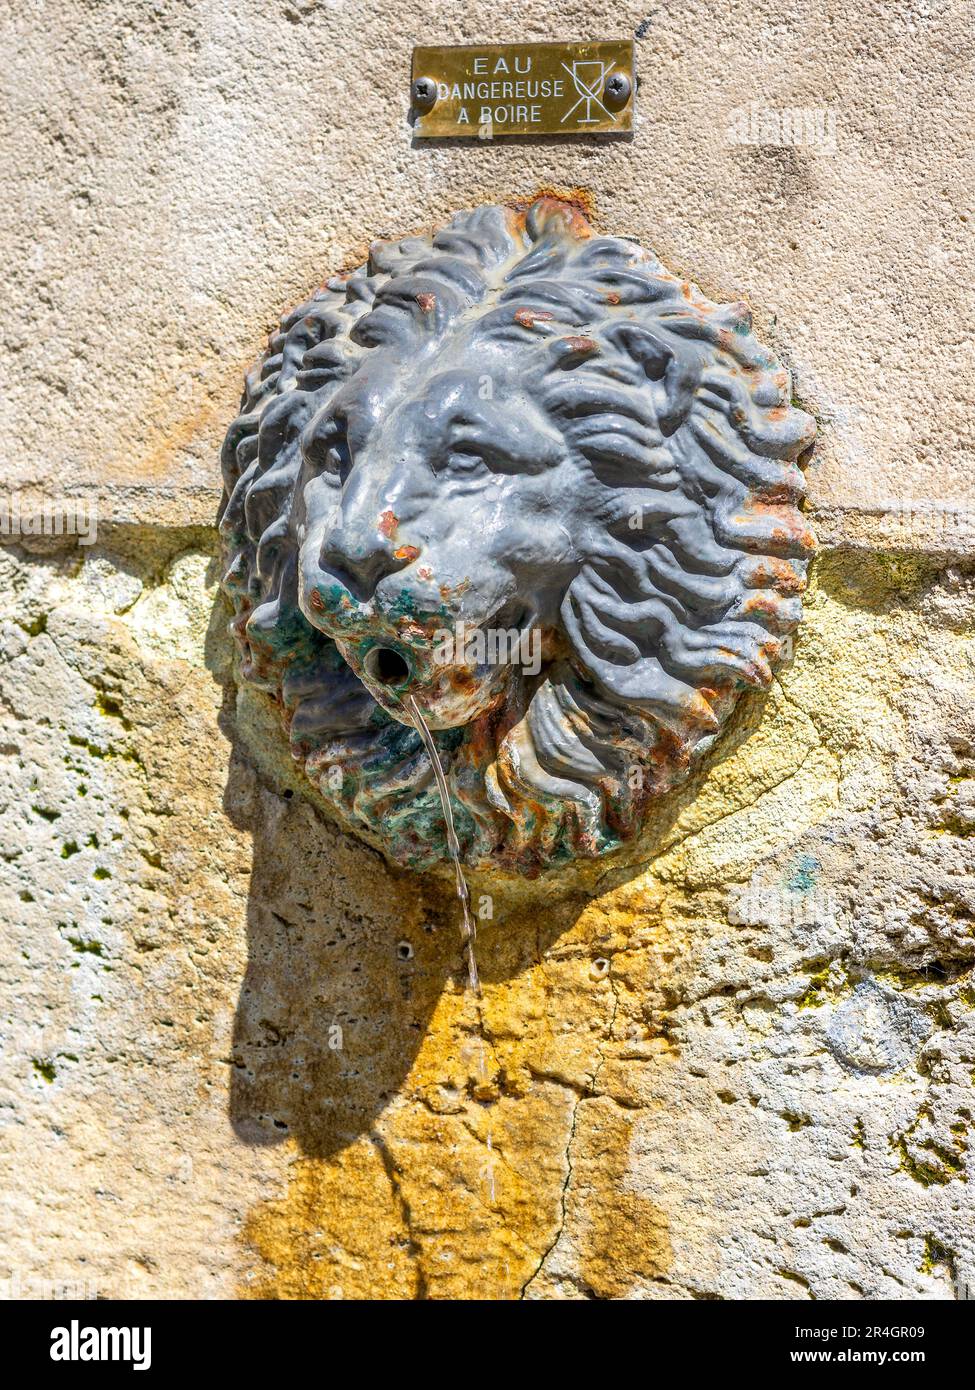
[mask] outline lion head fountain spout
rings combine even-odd
[[[764,687],[796,623],[813,541],[799,510],[804,481],[795,461],[813,443],[814,422],[791,404],[789,373],[753,338],[745,305],[713,305],[630,240],[597,236],[575,208],[546,197],[526,209],[489,206],[459,215],[434,235],[375,244],[366,265],[332,281],[286,318],[246,383],[243,407],[225,442],[222,530],[242,675],[280,702],[293,753],[315,789],[346,822],[399,861],[421,868],[444,858],[444,824],[430,761],[409,713],[414,700],[437,739],[464,859],[532,873],[572,858],[606,854],[637,833],[650,803],[677,784],[714,740],[743,690]]]

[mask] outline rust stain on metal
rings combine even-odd
[[[551,320],[553,317],[553,313],[546,311],[534,311],[524,307],[516,310],[514,314],[514,318],[519,324],[527,329],[533,328],[536,321]]]
[[[573,336],[563,340],[567,347],[573,354],[584,355],[593,353],[598,351],[598,345],[592,338],[581,336]]]
[[[528,199],[516,198],[508,200],[508,204],[520,211],[524,212],[539,200],[552,200],[567,205],[588,221],[594,219],[596,212],[596,200],[593,192],[582,186],[567,186],[551,184],[538,185]]]

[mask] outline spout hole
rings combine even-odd
[[[405,658],[393,649],[381,646],[377,646],[370,649],[363,662],[365,673],[381,685],[393,687],[403,684],[410,676],[410,668]]]

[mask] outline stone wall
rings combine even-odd
[[[0,881],[4,1267],[12,1292],[67,1286],[105,1296],[832,1298],[950,1298],[975,1277],[975,1225],[969,1188],[975,1079],[975,513],[970,480],[973,388],[970,220],[962,176],[971,142],[958,87],[969,44],[965,7],[953,3],[651,8],[540,0],[505,18],[484,1],[395,9],[359,0],[167,0],[144,6],[76,1],[22,6],[3,21],[6,196],[0,208],[10,304],[3,325],[6,497],[28,518],[51,496],[98,504],[97,542],[20,534],[2,546]],[[216,558],[217,452],[247,366],[281,311],[380,237],[425,227],[472,203],[528,197],[547,187],[584,196],[599,229],[637,237],[716,300],[748,299],[759,335],[793,368],[796,397],[820,422],[808,510],[821,542],[797,653],[766,697],[745,704],[718,757],[661,814],[652,862],[641,872],[604,867],[585,889],[473,880],[496,904],[479,937],[485,1040],[463,989],[456,908],[447,879],[406,875],[320,817],[265,753],[277,727],[256,698],[236,695]],[[412,43],[637,35],[642,88],[634,140],[412,145],[405,117]],[[751,104],[832,112],[836,143],[735,145],[728,129]]]

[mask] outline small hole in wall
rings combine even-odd
[[[414,954],[414,949],[410,942],[404,940],[398,943],[396,949],[397,956],[400,960],[405,961],[410,960]]]
[[[610,970],[610,962],[605,958],[597,958],[592,962],[591,969],[591,974],[593,978],[599,980],[607,977]]]
[[[387,686],[397,686],[403,684],[410,676],[410,668],[405,658],[392,648],[377,646],[370,649],[363,663],[365,673],[380,684]]]

